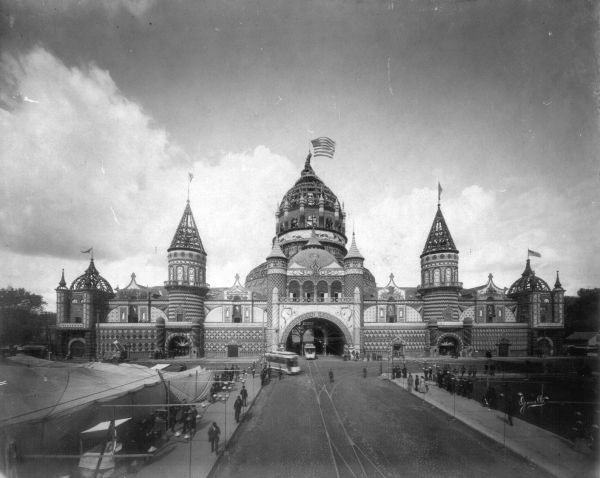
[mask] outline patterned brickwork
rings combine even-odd
[[[529,347],[529,333],[527,327],[487,327],[483,325],[473,327],[472,337],[472,345],[474,349],[481,352],[489,350],[495,354],[499,351],[497,345],[502,338],[506,339],[510,342],[509,353],[510,356],[518,356],[527,355]]]
[[[273,321],[273,317],[272,313],[273,307],[273,291],[276,287],[280,298],[286,298],[286,285],[287,279],[285,275],[281,274],[267,274],[267,327],[272,327]]]
[[[353,297],[355,289],[357,286],[362,295],[363,285],[363,276],[356,274],[349,274],[344,277],[344,297]]]
[[[458,320],[458,295],[455,290],[447,289],[435,289],[428,292],[424,297],[423,320],[427,321],[432,319],[440,321]],[[451,317],[446,316],[446,311],[449,306],[451,313]]]
[[[427,329],[423,328],[415,329],[381,328],[371,328],[367,326],[363,330],[362,339],[363,337],[363,349],[365,353],[387,353],[391,345],[393,339],[400,338],[404,343],[404,353],[419,352],[429,348]]]
[[[108,352],[112,352],[117,350],[113,343],[116,339],[123,345],[127,344],[128,350],[133,353],[148,353],[148,357],[155,350],[156,342],[156,328],[150,325],[143,328],[138,327],[129,329],[125,328],[101,328],[97,337],[97,356],[102,357]]]
[[[210,326],[205,328],[205,351],[207,357],[222,357],[227,356],[227,346],[233,344],[238,345],[238,352],[240,357],[249,356],[256,356],[262,354],[264,347],[264,330],[259,327],[212,327]]]
[[[177,322],[177,315],[179,311],[183,311],[183,320],[180,321],[189,322],[196,320],[204,321],[204,299],[201,295],[193,293],[191,290],[176,288],[169,291],[169,300],[168,317],[170,322]]]

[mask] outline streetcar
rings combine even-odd
[[[286,351],[279,351],[277,352],[270,352],[265,354],[265,359],[269,367],[273,370],[280,370],[285,373],[290,374],[298,374],[301,370],[298,364],[298,355],[292,352]]]
[[[304,346],[304,357],[308,360],[312,360],[316,359],[316,349],[314,343],[305,343]]]

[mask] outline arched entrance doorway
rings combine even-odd
[[[190,352],[191,342],[190,337],[185,334],[175,334],[170,336],[167,340],[167,352],[169,357],[173,357],[188,356]]]
[[[439,355],[458,356],[461,349],[461,344],[459,338],[453,334],[447,334],[440,337],[437,344],[438,350]]]
[[[329,314],[319,313],[314,314],[304,314],[296,319],[287,326],[282,336],[282,341],[286,350],[292,351],[301,355],[304,343],[314,343],[317,355],[343,355],[345,345],[353,345],[349,331],[339,320]]]
[[[72,339],[68,346],[68,354],[73,358],[80,358],[84,357],[85,351],[85,340],[81,338],[76,339]]]

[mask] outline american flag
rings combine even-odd
[[[538,252],[528,249],[528,257],[532,256],[535,257],[540,257],[541,259],[541,254]]]
[[[335,151],[335,142],[329,138],[325,137],[320,137],[311,141],[311,143],[313,148],[314,156],[326,156],[332,159]]]

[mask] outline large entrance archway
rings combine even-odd
[[[460,338],[455,334],[452,333],[442,334],[438,340],[437,344],[439,355],[458,356],[462,348],[462,344]]]
[[[287,326],[282,337],[282,341],[286,349],[302,355],[302,351],[304,343],[312,343],[315,345],[316,353],[322,355],[343,355],[345,345],[353,345],[350,334],[348,330],[339,319],[324,313],[317,313],[315,314],[304,314],[298,317]]]
[[[167,343],[167,352],[169,357],[173,357],[188,356],[190,352],[191,340],[188,334],[182,333],[176,334],[170,334],[166,341]]]

